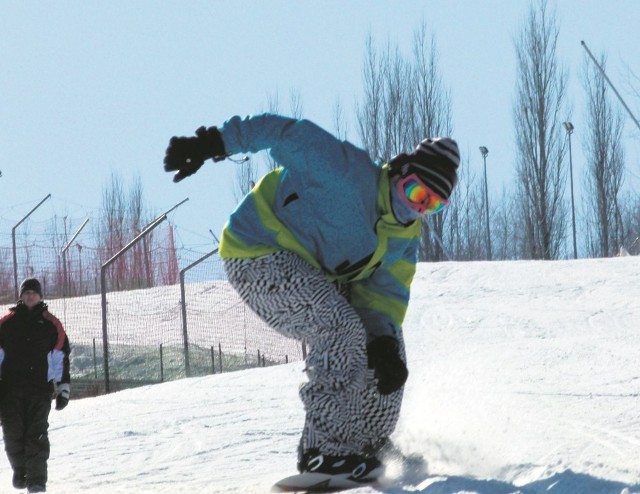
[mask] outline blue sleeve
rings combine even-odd
[[[256,153],[262,150],[270,149],[278,143],[283,137],[288,129],[296,124],[297,120],[276,115],[266,114],[255,116],[250,116],[243,118],[235,116],[225,122],[219,130],[220,130],[227,153],[231,154],[244,153]]]
[[[225,122],[220,130],[227,153],[233,154],[242,153],[254,153],[267,149],[275,161],[281,166],[292,171],[303,170],[307,176],[317,174],[321,177],[327,177],[329,169],[333,174],[348,173],[351,161],[364,159],[370,161],[366,152],[346,141],[342,141],[309,120],[300,120],[271,114],[243,117],[235,116]]]

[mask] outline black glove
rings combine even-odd
[[[196,130],[196,137],[172,137],[166,152],[164,160],[164,171],[178,171],[174,176],[174,182],[178,182],[186,177],[195,173],[203,164],[205,160],[212,158],[216,161],[220,161],[226,158],[226,153],[221,135],[216,127],[210,127],[207,129],[203,126]]]
[[[58,383],[56,387],[56,397],[55,395],[56,404],[55,409],[60,410],[64,409],[68,404],[70,396],[70,387],[69,383]]]
[[[374,369],[377,380],[378,391],[383,395],[388,395],[400,389],[406,381],[408,376],[408,371],[405,364],[400,357],[399,346],[397,339],[391,336],[380,336],[367,345],[368,367]]]

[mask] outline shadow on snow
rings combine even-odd
[[[483,480],[466,477],[452,477],[432,476],[424,477],[420,482],[415,479],[402,481],[400,486],[383,488],[378,491],[388,494],[415,493],[422,494],[456,494],[462,492],[468,494],[621,494],[626,487],[625,494],[640,493],[640,484],[632,486],[620,482],[601,479],[584,474],[577,473],[567,470],[543,480],[536,481],[522,486],[516,486],[509,483],[496,480]]]

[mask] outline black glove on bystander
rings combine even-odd
[[[378,391],[384,395],[388,395],[401,388],[407,380],[408,375],[408,371],[405,364],[400,357],[399,346],[397,339],[391,336],[381,336],[371,341],[367,346],[368,364],[369,368],[374,369],[377,382]]]
[[[164,160],[164,167],[165,171],[178,171],[174,176],[174,182],[178,182],[186,177],[195,173],[203,164],[205,160],[212,158],[216,161],[220,161],[226,158],[226,153],[221,135],[216,127],[210,127],[207,129],[203,126],[196,130],[196,137],[172,137],[166,152]]]
[[[56,400],[56,404],[55,409],[60,410],[64,409],[68,404],[70,396],[70,385],[67,383],[58,383],[56,388],[57,394],[55,398]]]

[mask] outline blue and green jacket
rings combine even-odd
[[[280,167],[264,176],[233,212],[223,231],[219,254],[224,258],[254,258],[283,250],[294,252],[322,271],[331,282],[350,283],[350,301],[363,320],[369,339],[386,334],[392,335],[400,331],[409,300],[411,282],[415,273],[421,227],[419,219],[407,225],[399,224],[392,212],[388,166],[377,166],[365,151],[348,142],[340,140],[308,120],[298,120],[270,114],[242,118],[236,116],[228,120],[220,129],[227,154],[253,153],[266,149]]]

